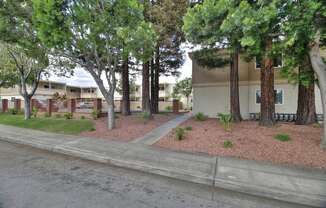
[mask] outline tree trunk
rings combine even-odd
[[[150,79],[151,85],[151,91],[150,89],[151,97],[151,109],[152,113],[155,113],[155,68],[154,59],[151,60],[150,70],[151,74],[150,72],[151,81]]]
[[[115,117],[114,106],[113,104],[109,104],[108,107],[108,129],[111,130],[115,128]]]
[[[155,61],[155,65],[154,82],[154,113],[159,113],[159,85],[160,67],[160,55],[159,46],[157,46],[156,50]]]
[[[322,104],[324,119],[324,133],[322,138],[321,145],[322,148],[326,148],[326,118],[325,114],[326,106],[326,66],[321,57],[320,52],[319,44],[320,40],[320,33],[319,31],[316,35],[315,40],[312,44],[309,53],[311,63],[314,70],[317,75],[318,80],[319,82],[319,86],[321,94]]]
[[[31,118],[31,98],[29,96],[25,96],[24,99],[24,119],[27,120]]]
[[[296,124],[299,125],[306,125],[314,123],[317,121],[315,103],[315,89],[314,76],[314,72],[311,66],[311,64],[309,60],[309,57],[306,57],[304,63],[299,68],[299,76],[302,74],[308,75],[311,81],[308,86],[303,85],[301,81],[299,79],[298,98],[297,117]]]
[[[131,114],[130,109],[130,93],[129,78],[129,74],[128,57],[124,62],[122,68],[122,115],[127,116]]]
[[[142,108],[143,112],[146,112],[151,114],[150,101],[149,84],[149,62],[147,62],[143,64],[142,77]]]
[[[271,51],[272,47],[272,39],[268,39],[266,42],[266,51],[267,51],[264,56],[262,61],[261,74],[261,104],[260,109],[261,107],[261,112],[260,125],[265,126],[274,126],[275,101],[274,82],[274,78],[273,59],[269,57],[268,52]]]
[[[232,116],[233,122],[240,122],[242,119],[240,110],[239,95],[239,76],[238,72],[239,64],[239,48],[236,48],[234,52],[231,56],[232,59],[230,67],[230,112]]]

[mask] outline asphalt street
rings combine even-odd
[[[257,207],[261,208],[290,207],[298,207],[298,206],[280,203],[281,202],[257,198],[221,190],[213,190],[209,187],[197,185],[166,178],[120,168],[105,165],[93,162],[51,153],[20,145],[16,145],[4,142],[0,142],[0,208],[103,208],[193,208],[240,208]]]

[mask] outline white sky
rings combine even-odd
[[[76,68],[74,71],[74,76],[68,78],[52,76],[48,79],[52,81],[64,82],[68,84],[68,85],[79,86],[83,86],[96,87],[96,84],[90,74],[81,68]],[[185,45],[183,45],[184,54],[185,58],[185,61],[183,65],[179,70],[181,74],[179,78],[175,77],[169,77],[161,76],[160,78],[160,82],[174,83],[179,80],[192,76],[192,62],[188,54],[191,50],[190,48],[189,48]],[[140,84],[141,82],[141,76],[137,76],[137,78],[136,83]]]

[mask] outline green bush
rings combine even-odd
[[[93,127],[89,130],[91,131],[95,131],[97,130]]]
[[[179,141],[184,139],[185,135],[185,130],[186,129],[179,127],[175,129],[175,135],[177,140],[179,140]]]
[[[218,119],[219,121],[222,125],[225,131],[230,131],[231,129],[232,118],[231,114],[227,114],[219,113],[218,115]]]
[[[18,114],[18,110],[16,109],[9,109],[9,113],[13,115],[17,115]]]
[[[71,120],[73,117],[73,113],[66,113],[65,112],[64,117],[66,120]]]
[[[101,112],[98,110],[93,110],[91,114],[92,114],[93,119],[96,120],[100,117]]]
[[[82,115],[80,118],[83,120],[87,118],[86,117]]]
[[[165,109],[167,111],[172,111],[172,106],[166,106]]]
[[[195,120],[198,121],[205,121],[207,118],[208,117],[204,115],[204,114],[200,112],[195,115]]]
[[[147,122],[153,118],[151,114],[148,112],[143,112],[141,115],[142,120],[145,122]]]
[[[185,130],[190,131],[192,130],[192,127],[191,126],[187,126],[185,129]]]
[[[35,119],[36,118],[39,110],[37,109],[39,108],[33,107],[32,110],[32,115]]]
[[[225,140],[223,144],[223,147],[226,148],[232,148],[233,146],[233,145],[232,141],[228,140]]]
[[[48,118],[51,117],[50,113],[46,112],[44,115],[44,117]]]
[[[274,138],[280,141],[285,142],[292,140],[291,139],[289,135],[285,134],[278,134],[274,136]]]

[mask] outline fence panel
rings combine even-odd
[[[53,100],[52,107],[52,112],[63,113],[68,112],[68,101],[66,100],[62,100],[58,99],[60,100]]]
[[[92,112],[94,108],[94,99],[82,98],[78,98],[80,99],[76,99],[76,113],[92,113]]]
[[[33,109],[34,108],[38,109],[39,112],[45,112],[47,111],[48,101],[47,99],[34,99]]]

